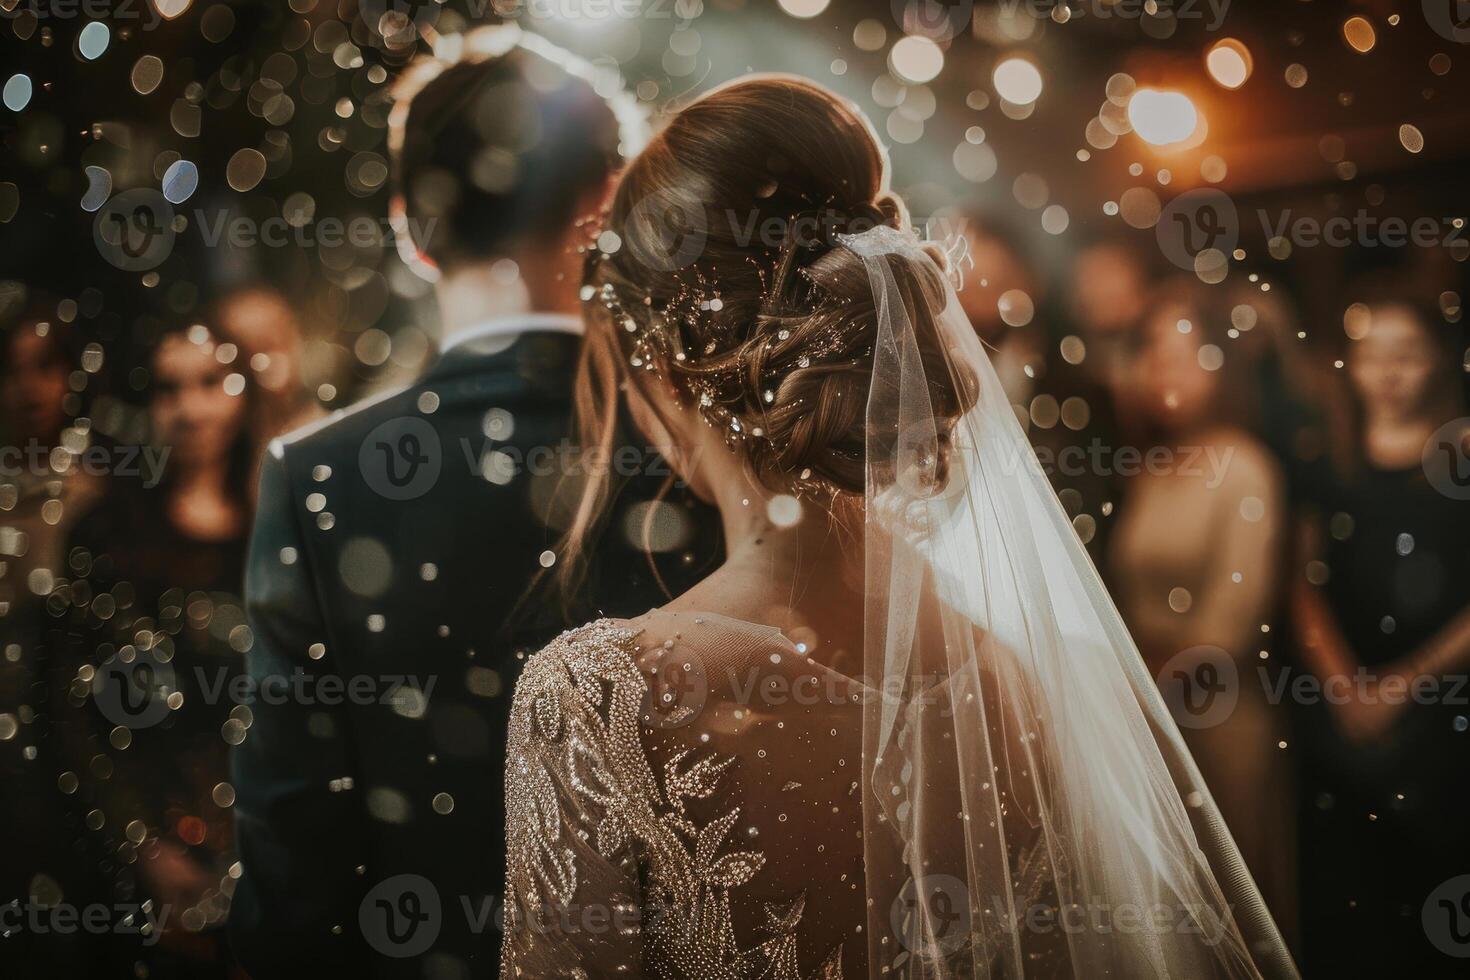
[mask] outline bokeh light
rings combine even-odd
[[[1360,53],[1367,53],[1373,49],[1377,40],[1376,32],[1370,21],[1361,16],[1353,16],[1344,22],[1342,30],[1344,39],[1351,48]]]
[[[779,0],[779,4],[782,10],[789,15],[801,19],[806,19],[818,16],[827,9],[830,0]]]
[[[1014,105],[1026,106],[1034,103],[1041,95],[1043,88],[1043,78],[1038,68],[1030,61],[1020,57],[1012,57],[1004,60],[996,66],[992,78],[997,93],[1001,98]]]
[[[944,53],[935,42],[925,37],[913,35],[902,38],[896,43],[890,53],[889,64],[894,74],[908,82],[918,84],[929,82],[939,75],[944,65]]]
[[[1155,146],[1165,146],[1185,141],[1195,133],[1200,123],[1200,116],[1193,102],[1184,93],[1151,89],[1139,89],[1128,103],[1128,119],[1137,135],[1146,142]]]
[[[1399,140],[1404,149],[1413,154],[1421,153],[1424,148],[1424,137],[1419,128],[1411,124],[1403,124],[1398,129]]]
[[[1249,79],[1253,69],[1253,60],[1249,49],[1239,40],[1232,38],[1225,38],[1213,45],[1206,54],[1206,68],[1212,79],[1218,84],[1227,89],[1237,89]]]
[[[84,59],[90,61],[100,58],[107,51],[111,38],[110,30],[107,25],[100,21],[92,21],[83,27],[77,38],[77,53]]]
[[[157,14],[165,20],[172,20],[177,18],[187,11],[191,5],[192,0],[150,0],[150,4]]]
[[[6,82],[0,95],[6,108],[18,113],[25,109],[30,102],[33,92],[33,85],[31,80],[27,75],[18,73],[10,77]]]

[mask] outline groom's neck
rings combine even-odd
[[[435,288],[444,338],[484,322],[499,317],[533,313],[557,313],[575,316],[580,315],[579,287],[573,262],[563,261],[560,248],[529,252],[515,259],[499,258],[455,265],[443,274]]]

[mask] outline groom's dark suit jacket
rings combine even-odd
[[[251,724],[234,760],[235,809],[243,869],[230,913],[237,953],[258,980],[287,976],[482,978],[497,975],[504,860],[503,776],[506,722],[522,660],[567,624],[549,601],[519,602],[570,518],[580,471],[566,442],[578,337],[544,330],[452,345],[420,383],[275,442],[264,465],[247,578],[247,600],[254,638],[246,660],[259,690],[246,698]],[[676,489],[663,504],[649,504],[663,483],[664,463],[626,438],[613,469],[640,472],[625,484],[602,539],[585,614],[634,615],[664,601],[643,552],[642,519],[654,505],[660,572],[675,594],[709,569],[717,549],[713,520]]]

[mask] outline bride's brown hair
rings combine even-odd
[[[575,411],[579,440],[608,458],[615,435],[619,387],[653,371],[724,433],[763,484],[778,492],[820,494],[828,505],[864,492],[867,406],[877,329],[875,299],[863,259],[839,243],[836,236],[909,223],[906,207],[888,188],[887,161],[870,126],[853,106],[816,84],[790,77],[747,78],[715,90],[679,111],[626,170],[588,260],[585,291],[589,328],[576,380]],[[965,399],[950,375],[936,326],[926,311],[944,308],[943,254],[931,249],[935,263],[888,256],[916,334],[936,418],[953,419]],[[565,594],[581,583],[586,541],[605,510],[611,487],[605,473],[591,474],[562,547],[557,577]]]

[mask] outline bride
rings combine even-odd
[[[587,263],[588,331],[576,396],[583,439],[609,441],[618,398],[697,494],[720,508],[729,558],[697,587],[633,621],[600,620],[567,633],[530,659],[516,690],[507,764],[508,881],[502,977],[730,978],[1295,977],[1295,969],[1135,649],[1029,449],[979,342],[958,310],[945,253],[908,232],[904,204],[889,190],[886,159],[867,122],[851,104],[804,80],[760,76],[726,85],[686,107],[628,168]],[[556,567],[572,589],[608,488],[590,484]]]

